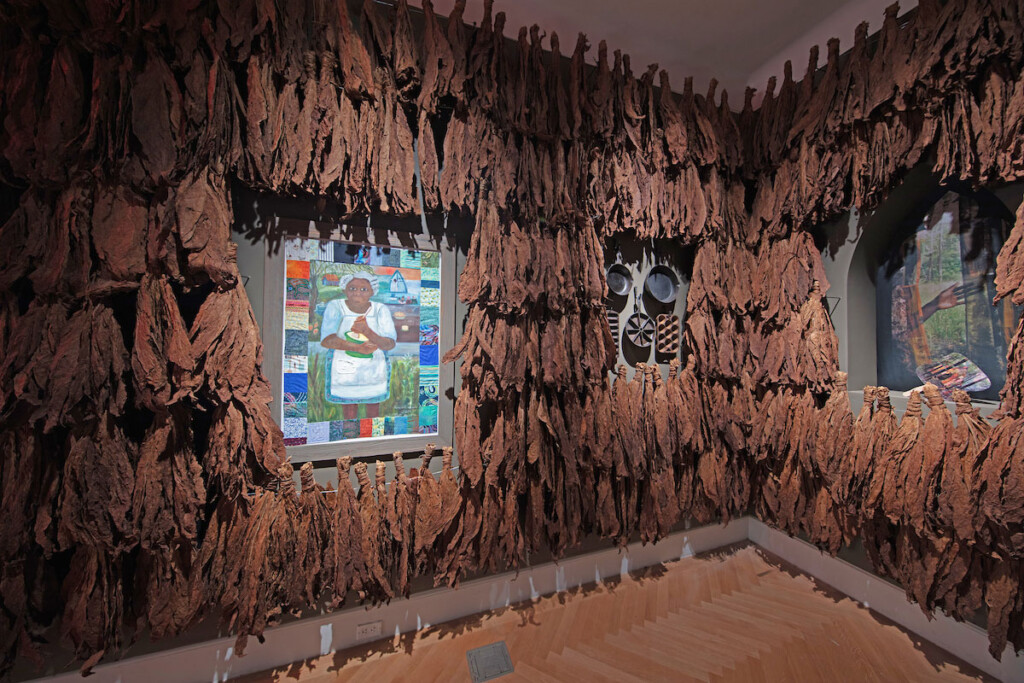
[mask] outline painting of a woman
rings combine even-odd
[[[327,400],[334,403],[379,403],[388,399],[390,392],[390,365],[386,354],[395,347],[397,335],[392,315],[386,305],[371,300],[378,290],[378,280],[374,274],[346,274],[338,281],[344,292],[344,297],[330,301],[324,310],[320,346],[332,350],[325,390]]]

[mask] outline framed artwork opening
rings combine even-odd
[[[440,356],[455,342],[455,254],[429,242],[427,236],[302,221],[280,221],[287,229],[277,253],[270,257],[264,292],[265,367],[276,397],[273,406],[293,461],[329,459],[343,455],[364,456],[383,455],[395,450],[415,451],[430,443],[451,445],[454,367],[441,367]]]

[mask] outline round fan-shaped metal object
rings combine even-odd
[[[627,339],[634,345],[639,348],[647,348],[651,346],[655,333],[655,325],[653,320],[647,315],[639,311],[635,311],[626,321],[624,333]]]

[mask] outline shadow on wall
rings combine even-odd
[[[283,217],[366,228],[371,238],[375,230],[397,233],[427,233],[439,245],[442,239],[457,242],[465,253],[473,226],[473,218],[451,214],[447,217],[439,214],[396,216],[381,213],[352,215],[343,213],[337,205],[311,195],[304,197],[287,197],[254,191],[240,183],[233,183],[232,198],[234,214],[234,239],[254,245],[261,244],[266,248],[266,253],[273,254],[280,249],[285,233],[278,220]],[[410,241],[406,246],[411,248],[415,245]]]

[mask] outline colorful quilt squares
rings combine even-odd
[[[283,402],[285,441],[289,445],[319,444],[407,434],[436,434],[437,428],[440,323],[440,257],[438,253],[295,238],[286,241],[283,377]]]

